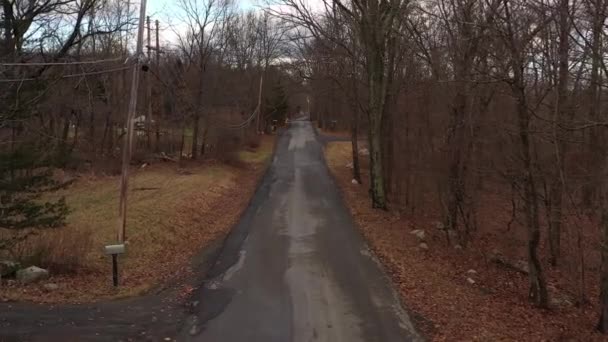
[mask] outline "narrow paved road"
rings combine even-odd
[[[214,272],[214,278],[206,283],[200,294],[200,310],[183,331],[188,340],[211,342],[277,341],[282,342],[326,341],[331,342],[384,341],[411,341],[420,339],[378,264],[371,256],[362,238],[356,228],[323,161],[322,148],[309,121],[296,121],[280,138],[271,168],[243,219],[229,238]]]

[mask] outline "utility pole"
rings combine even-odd
[[[155,70],[160,76],[160,55],[159,32],[159,20],[155,20],[156,38],[156,53]],[[156,152],[159,152],[160,148],[159,143],[160,145],[160,115],[159,115],[156,120],[155,129],[156,127],[156,137],[155,148]]]
[[[147,147],[148,151],[151,147],[152,111],[152,80],[151,75],[150,65],[148,65],[148,69],[145,74],[146,78],[146,98],[147,104],[146,127]],[[150,18],[148,15],[146,19],[147,29],[147,63],[150,64],[151,62],[151,27]]]
[[[257,118],[256,126],[257,132],[259,135],[260,131],[260,127],[261,109],[262,100],[263,80],[263,72],[260,77],[259,93],[257,109]]]
[[[124,142],[122,157],[122,169],[120,189],[119,216],[119,224],[117,238],[118,242],[122,244],[126,238],[127,199],[128,191],[129,169],[132,148],[134,119],[137,107],[138,88],[141,65],[141,57],[143,50],[143,44],[144,28],[146,12],[146,0],[141,0],[137,43],[135,57],[132,72],[132,80],[130,94],[130,99],[127,116],[127,130]]]

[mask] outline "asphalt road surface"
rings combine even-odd
[[[332,342],[385,341],[414,341],[421,340],[377,261],[372,257],[362,237],[355,227],[324,162],[321,145],[309,121],[294,121],[289,129],[281,135],[272,164],[243,218],[228,238],[211,277],[197,295],[201,298],[199,308],[182,331],[185,340],[210,342],[274,341],[283,342],[325,341]]]

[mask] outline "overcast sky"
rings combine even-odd
[[[181,32],[184,29],[180,29],[180,24],[177,13],[179,13],[178,0],[148,0],[147,7],[147,14],[154,20],[160,20],[161,40],[165,43],[175,43],[177,42],[175,31]],[[244,11],[249,10],[255,10],[259,0],[235,0],[238,5],[238,7]]]

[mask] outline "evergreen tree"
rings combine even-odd
[[[280,81],[273,86],[272,93],[272,98],[270,99],[270,103],[266,106],[267,110],[267,115],[271,121],[276,119],[279,124],[285,121],[287,114],[289,109],[288,100],[284,86],[283,86]]]
[[[32,144],[25,145],[21,144],[16,150],[7,152],[0,152],[0,229],[5,229],[17,233],[26,232],[26,234],[10,234],[11,238],[0,240],[0,250],[9,248],[18,241],[34,233],[37,229],[52,228],[62,226],[68,213],[68,208],[63,197],[57,200],[49,201],[42,199],[43,194],[59,189],[64,186],[52,177],[52,169],[48,160],[39,153],[39,148]]]

